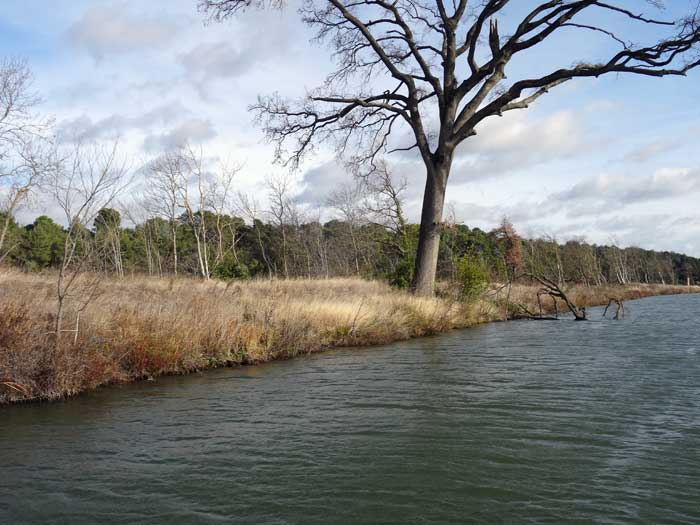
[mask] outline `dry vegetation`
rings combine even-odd
[[[355,279],[246,281],[229,283],[141,278],[102,281],[99,294],[82,314],[78,333],[65,332],[58,347],[52,330],[55,307],[55,277],[4,270],[0,272],[0,402],[63,398],[101,385],[215,367],[251,364],[287,358],[336,346],[380,344],[435,333],[501,318],[504,312],[498,298],[465,304],[443,298],[418,298],[393,289],[380,282]],[[685,287],[635,286],[622,289],[580,288],[570,295],[583,304],[602,304],[612,295],[634,298],[657,294],[687,292]],[[510,297],[534,305],[536,288],[517,285]],[[75,323],[75,315],[67,313],[66,326]]]
[[[477,309],[438,299],[417,298],[394,290],[382,283],[352,279],[220,282],[204,282],[191,279],[165,280],[137,278],[103,281],[100,293],[82,315],[77,341],[72,333],[63,334],[63,345],[54,350],[51,318],[55,307],[55,284],[52,278],[7,271],[0,273],[0,383],[0,402],[36,398],[59,398],[104,384],[213,367],[258,363],[316,351],[332,346],[377,344],[429,334],[482,321]],[[75,318],[68,314],[65,327],[71,328]]]
[[[700,286],[681,286],[654,284],[629,284],[625,285],[612,285],[592,286],[574,285],[567,289],[567,294],[570,300],[579,307],[605,306],[612,298],[624,301],[662,295],[670,295],[690,293],[700,293]],[[532,312],[538,312],[537,291],[540,287],[518,284],[514,284],[510,296],[510,311],[513,316],[523,312],[516,306],[519,302]],[[550,297],[542,297],[543,314],[554,314],[555,308]],[[568,314],[567,308],[562,301],[557,301],[557,309],[564,316]]]

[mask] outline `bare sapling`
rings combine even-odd
[[[148,275],[151,276],[163,277],[163,257],[160,251],[158,241],[160,237],[160,232],[158,226],[157,214],[152,205],[152,201],[147,197],[134,199],[128,203],[121,203],[120,208],[123,214],[132,225],[135,231],[139,232],[140,241],[142,242],[145,255],[146,266]]]
[[[358,276],[361,274],[361,267],[360,262],[361,256],[360,243],[358,237],[358,229],[366,222],[366,218],[363,212],[362,199],[363,201],[363,188],[361,184],[356,183],[352,184],[345,184],[331,193],[327,199],[326,204],[335,211],[336,216],[345,223],[352,248],[354,269],[352,273]]]
[[[211,276],[209,247],[207,240],[207,221],[206,212],[208,208],[209,189],[206,180],[206,174],[203,167],[204,159],[202,147],[196,149],[189,145],[185,145],[179,150],[182,166],[184,170],[184,176],[180,179],[178,188],[179,206],[185,213],[185,220],[190,227],[195,238],[197,250],[197,257],[200,273],[203,280],[209,280]]]
[[[389,241],[402,257],[407,255],[407,221],[404,211],[405,194],[407,189],[408,183],[405,177],[401,178],[394,175],[387,162],[382,159],[377,161],[376,169],[362,179],[366,190],[366,197],[364,201],[364,208],[370,222],[380,225],[387,229],[393,234]]]
[[[0,262],[16,247],[16,243],[8,244],[8,233],[16,213],[31,200],[46,181],[47,174],[52,168],[53,157],[52,153],[53,145],[49,137],[51,121],[37,114],[35,110],[41,100],[32,90],[32,74],[24,60],[0,60]]]
[[[234,165],[228,162],[221,162],[217,170],[213,175],[213,179],[209,188],[209,204],[214,215],[216,238],[215,251],[213,263],[213,270],[222,264],[226,256],[230,253],[238,263],[236,245],[240,238],[236,223],[231,216],[226,217],[232,207],[233,187],[234,179],[241,169],[240,165]]]
[[[238,192],[237,197],[237,207],[240,213],[246,220],[250,222],[253,230],[255,234],[262,258],[265,263],[268,273],[268,278],[273,279],[273,268],[265,246],[266,244],[263,238],[261,215],[259,209],[259,205],[256,199],[250,197],[246,194],[242,192]]]
[[[178,228],[182,211],[180,200],[180,194],[185,176],[185,171],[182,158],[177,152],[169,152],[152,161],[147,168],[148,188],[146,192],[147,206],[150,211],[155,212],[157,216],[164,218],[168,222],[172,251],[172,274],[178,276]]]
[[[266,181],[266,185],[268,190],[269,208],[269,216],[273,223],[279,230],[281,234],[282,270],[285,278],[289,277],[288,245],[290,209],[291,205],[290,192],[290,187],[291,181],[289,176],[284,174],[280,175],[269,176]]]
[[[408,183],[405,177],[400,179],[394,176],[386,164],[382,162],[372,176],[367,178],[367,186],[373,198],[368,205],[368,210],[374,215],[383,219],[380,223],[384,225],[395,233],[401,235],[405,234],[406,228],[408,223],[403,210],[405,195]]]
[[[74,343],[78,338],[80,316],[97,295],[101,276],[97,272],[87,273],[95,267],[101,253],[88,227],[102,209],[110,206],[131,181],[127,176],[128,170],[126,165],[117,155],[118,142],[109,145],[77,144],[64,158],[60,159],[51,181],[51,194],[63,213],[66,226],[62,257],[56,281],[56,309],[54,326],[55,344],[57,350],[61,345],[63,331],[74,332]],[[64,327],[65,316],[70,309],[75,313],[75,328],[67,331]]]

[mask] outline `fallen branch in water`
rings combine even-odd
[[[616,306],[615,316],[613,316],[613,320],[619,320],[623,318],[625,314],[624,303],[622,299],[618,298],[610,298],[606,306],[602,317],[605,319],[609,309],[614,303]]]
[[[556,316],[548,316],[544,315],[541,302],[538,294],[539,315],[529,310],[524,304],[520,303],[514,303],[523,313],[513,315],[509,318],[512,320],[540,320],[555,321],[559,320],[558,311]],[[556,300],[555,303],[556,306]]]
[[[526,274],[526,276],[538,282],[542,287],[537,294],[538,303],[541,315],[542,310],[541,297],[544,295],[551,297],[554,303],[556,318],[558,318],[558,306],[557,299],[562,300],[573,315],[576,321],[583,321],[587,320],[587,316],[585,307],[578,308],[570,299],[559,285],[553,281],[545,277],[532,274]]]

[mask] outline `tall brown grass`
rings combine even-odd
[[[301,280],[258,280],[228,283],[177,279],[128,278],[102,281],[98,295],[81,315],[77,333],[65,332],[57,346],[52,332],[55,307],[55,277],[2,270],[0,274],[0,403],[38,399],[58,399],[106,384],[217,367],[259,363],[318,351],[330,347],[381,344],[503,318],[502,296],[467,304],[450,299],[447,292],[440,298],[418,298],[379,282],[355,279]],[[669,287],[636,287],[609,291],[627,298],[683,291]],[[605,294],[582,289],[576,291],[576,299],[587,304],[602,304]],[[516,286],[510,297],[532,303],[536,292],[532,287]],[[76,320],[75,312],[68,311],[65,328],[72,329]]]
[[[197,281],[192,279],[162,280],[139,278],[102,281],[101,292],[81,315],[77,340],[71,332],[63,333],[61,344],[55,349],[51,323],[55,306],[53,277],[6,271],[0,273],[0,402],[34,399],[52,399],[71,395],[104,384],[214,367],[256,363],[287,358],[335,346],[377,344],[445,331],[485,320],[479,308],[441,299],[418,298],[392,289],[383,283],[356,279],[247,281],[230,283]],[[76,317],[68,312],[65,327],[72,329]]]

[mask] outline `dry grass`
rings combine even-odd
[[[55,305],[53,276],[2,270],[0,274],[0,403],[38,399],[58,399],[106,384],[215,367],[253,364],[292,357],[332,347],[381,344],[503,318],[503,308],[498,299],[465,304],[443,298],[422,299],[394,290],[381,282],[353,279],[223,282],[202,282],[189,279],[167,280],[136,278],[102,281],[101,292],[82,315],[76,342],[73,333],[65,333],[57,349],[51,329]],[[615,290],[577,289],[571,295],[582,304],[602,304],[613,294],[633,298],[664,293],[678,293],[686,288],[634,286]],[[516,286],[512,294],[513,299],[534,304],[536,288]],[[75,318],[69,311],[66,328],[71,329]]]
[[[382,283],[355,279],[223,282],[202,282],[189,279],[163,280],[140,278],[103,281],[99,295],[82,314],[77,342],[73,344],[73,333],[64,333],[60,350],[54,350],[51,320],[55,306],[53,277],[6,271],[0,273],[0,402],[34,399],[53,399],[68,396],[103,384],[214,367],[259,363],[317,351],[333,346],[378,344],[435,333],[484,321],[477,308],[439,299],[422,299],[394,290]],[[69,314],[66,328],[73,328],[74,317]]]

